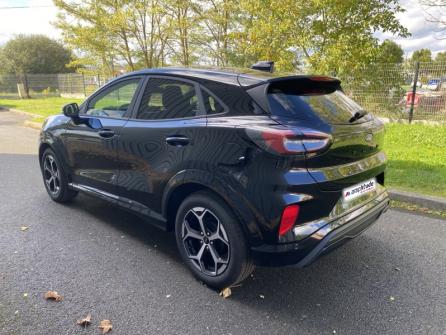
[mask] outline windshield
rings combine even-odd
[[[361,114],[365,113],[361,106],[345,95],[342,91],[338,90],[330,92],[319,92],[316,94],[302,95],[302,92],[289,90],[284,90],[273,88],[269,90],[268,99],[272,114],[285,117],[306,120],[314,119],[323,120],[328,123],[335,124],[348,124],[350,119],[357,113]],[[357,119],[356,123],[369,120],[368,116]]]

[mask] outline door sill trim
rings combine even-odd
[[[149,217],[157,221],[162,224],[153,223],[154,225],[164,229],[164,231],[167,227],[167,221],[165,217],[158,213],[152,210],[148,207],[138,202],[107,192],[103,191],[99,189],[84,185],[75,183],[70,183],[67,185],[71,188],[102,199],[116,204],[123,208],[144,216]]]

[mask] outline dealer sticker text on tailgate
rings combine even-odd
[[[375,190],[376,188],[376,181],[375,179],[371,179],[352,186],[343,190],[343,196],[346,201],[349,201],[354,199],[366,193],[368,193]]]

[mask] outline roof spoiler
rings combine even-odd
[[[270,84],[268,88],[269,92],[277,90],[291,94],[304,95],[318,95],[329,94],[337,90],[341,90],[341,81],[336,78],[325,76],[320,76],[308,75],[306,76],[300,76],[280,78],[275,78],[270,80]]]
[[[251,66],[251,69],[272,73],[274,70],[274,61],[259,61]]]

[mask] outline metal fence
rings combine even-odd
[[[0,97],[5,98],[36,98],[56,96],[83,98],[89,95],[112,78],[109,78],[98,75],[87,75],[76,73],[67,73],[65,74],[32,74],[16,75],[12,74],[0,75]]]
[[[402,64],[377,64],[364,69],[360,76],[347,78],[341,78],[345,92],[355,100],[367,110],[378,116],[388,118],[392,120],[422,120],[446,122],[446,63],[435,62],[423,63],[416,63],[406,62]],[[15,75],[0,75],[0,97],[21,98],[55,96],[84,98],[111,79],[100,75],[87,75],[75,73],[69,74],[37,74]]]
[[[346,93],[366,109],[376,115],[394,120],[422,120],[446,122],[446,63],[435,62],[423,63],[413,63],[408,62],[401,64],[379,64],[366,69],[362,78],[348,78],[343,80]]]

